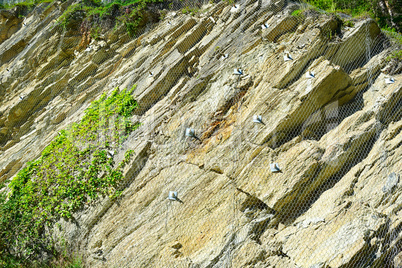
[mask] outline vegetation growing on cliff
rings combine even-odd
[[[133,151],[127,151],[124,159],[117,167],[114,162],[112,149],[117,148],[124,141],[128,134],[137,128],[140,124],[133,124],[129,119],[137,105],[131,94],[132,90],[116,90],[108,97],[104,94],[87,109],[82,120],[69,128],[60,132],[51,144],[45,148],[39,159],[31,162],[18,173],[16,177],[9,185],[11,191],[8,195],[0,194],[0,266],[9,266],[17,259],[34,260],[45,252],[51,255],[55,254],[52,238],[49,232],[49,227],[61,218],[71,219],[73,212],[94,201],[101,196],[118,197],[121,193],[117,188],[118,183],[123,177],[123,170]]]
[[[124,24],[128,32],[131,36],[135,35],[144,22],[144,11],[151,5],[157,3],[161,3],[160,7],[171,9],[173,1],[157,0],[116,0],[109,3],[98,0],[85,0],[80,3],[76,3],[69,6],[59,19],[59,21],[65,28],[74,16],[84,22],[91,24],[91,29],[96,29],[100,25],[110,24],[114,25],[119,24]],[[381,27],[396,28],[400,31],[402,16],[391,17],[387,10],[381,10],[383,0],[358,0],[354,1],[342,0],[298,0],[316,8],[331,12],[340,12],[348,14],[354,17],[365,16],[370,16],[376,19]],[[0,9],[5,8],[19,7],[19,9],[25,13],[37,5],[46,2],[50,3],[55,0],[29,0],[11,5],[6,4],[0,5]],[[402,7],[398,7],[398,0],[388,0],[386,7],[392,10],[397,15]],[[183,13],[188,13],[193,14],[197,12],[198,8],[184,5],[182,9]],[[234,1],[228,1],[229,4]]]
[[[353,1],[347,0],[300,0],[300,1],[311,5],[317,8],[330,12],[340,12],[348,14],[354,17],[369,16],[375,19],[381,27],[384,27],[395,28],[398,24],[400,28],[401,21],[401,17],[399,16],[392,18],[380,9],[381,4],[381,0],[357,0]],[[398,5],[396,0],[388,0],[388,7],[397,9]]]
[[[150,4],[161,2],[163,0],[131,0],[125,1],[117,0],[110,3],[104,3],[98,0],[86,0],[81,3],[76,3],[69,6],[59,18],[58,21],[66,30],[80,24],[80,29],[83,34],[90,33],[93,37],[99,35],[92,32],[96,31],[98,33],[101,31],[106,31],[121,24],[125,25],[128,34],[132,37],[136,35],[138,31],[149,19],[145,14],[145,12]],[[160,18],[157,15],[155,19]]]
[[[42,3],[51,3],[55,0],[26,0],[28,1],[24,1],[12,4],[6,3],[0,3],[0,9],[7,9],[16,8],[16,12],[17,16],[22,17],[26,16],[29,12],[33,10],[33,8]]]
[[[349,14],[353,16],[361,15],[370,11],[371,7],[373,1],[361,0],[352,1],[340,0],[305,0],[305,2],[310,4],[320,9],[325,10],[331,12],[337,11],[341,11]]]

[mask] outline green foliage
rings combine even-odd
[[[371,12],[372,8],[370,1],[364,0],[352,0],[354,1],[346,0],[305,0],[304,2],[308,3],[318,8],[326,11],[333,12],[340,11],[349,14],[353,16],[358,16],[369,13],[373,15]]]
[[[5,3],[1,3],[0,5],[0,9],[8,9],[16,7],[24,10],[28,12],[29,11],[33,9],[36,5],[43,3],[50,3],[54,1],[55,0],[28,0],[22,2],[11,4]],[[18,14],[21,15],[23,14]]]
[[[9,184],[11,192],[7,198],[4,193],[0,195],[0,266],[14,265],[12,263],[21,258],[33,260],[40,256],[44,251],[54,255],[53,242],[49,234],[45,234],[46,228],[51,226],[61,218],[70,219],[73,212],[94,201],[101,196],[108,196],[113,199],[122,193],[116,189],[118,183],[123,177],[123,169],[133,152],[128,150],[124,160],[116,167],[113,158],[108,156],[108,151],[119,146],[126,138],[128,134],[137,128],[140,124],[132,124],[129,118],[138,105],[132,97],[132,90],[116,90],[108,97],[104,94],[90,105],[81,121],[62,131],[43,151],[39,159],[28,163]]]
[[[353,17],[354,19],[358,19],[370,17],[376,20],[378,24],[381,28],[395,27],[395,25],[400,25],[401,20],[402,16],[396,16],[392,17],[384,13],[381,7],[381,4],[379,0],[352,0],[354,1],[346,0],[297,0],[300,2],[311,5],[307,8],[311,9],[322,10],[327,12],[338,13],[344,13],[349,15]],[[391,0],[387,2],[390,9],[398,10],[397,5],[397,1]],[[347,26],[354,24],[350,21],[346,21]]]
[[[382,31],[389,37],[392,42],[398,46],[402,46],[402,34],[397,32],[394,28],[387,27],[383,27],[385,28],[382,28]]]
[[[354,25],[355,25],[353,21],[348,20],[344,22],[344,26],[350,27],[354,27]]]
[[[167,10],[162,10],[161,9],[160,14],[159,20],[164,20],[165,19],[167,14]]]
[[[126,30],[129,36],[132,37],[136,36],[137,32],[139,29],[142,22],[143,17],[142,16],[142,12],[143,7],[137,7],[132,10],[131,9],[129,13],[126,13],[121,16],[117,18],[119,24],[124,24],[126,28]]]
[[[68,22],[73,18],[74,14],[81,10],[81,5],[77,3],[69,6],[68,7],[64,12],[57,20],[66,30]]]
[[[303,11],[299,9],[294,11],[290,14],[293,16],[297,16],[301,14],[302,12]]]
[[[383,14],[379,5],[379,0],[352,0],[354,1],[346,0],[298,0],[308,4],[316,8],[329,12],[335,13],[339,12],[351,15],[354,18],[361,18],[370,17],[376,20],[380,27],[388,27],[391,20],[391,17]],[[400,16],[395,16],[394,23],[400,22]],[[396,2],[392,1],[387,2],[392,6],[396,5]]]
[[[79,268],[83,267],[82,262],[82,260],[80,259],[75,259],[66,267],[69,268]]]
[[[42,263],[41,262],[40,267],[53,268],[80,268],[84,267],[81,258],[73,255],[74,256],[67,256],[67,254],[61,254],[54,259],[48,264],[47,265]]]
[[[25,1],[16,3],[10,5],[6,3],[3,6],[3,8],[7,8],[8,9],[16,7],[20,7],[24,8],[25,7],[29,10],[35,5],[34,1]]]
[[[395,50],[397,51],[393,51],[386,59],[388,61],[393,60],[402,61],[402,50]]]
[[[8,255],[1,255],[0,260],[0,267],[5,268],[12,268],[19,267],[30,268],[34,267],[47,268],[80,268],[84,267],[81,258],[75,257],[68,257],[60,255],[51,261],[47,262],[37,262],[27,263],[20,259],[16,259],[15,257]]]
[[[100,36],[100,34],[102,30],[100,26],[96,26],[98,27],[93,27],[91,30],[91,38],[96,39],[94,40],[98,40]]]
[[[297,10],[296,10],[291,13],[291,15],[298,18],[302,18],[304,17],[303,10],[299,10],[301,9]]]
[[[83,6],[83,10],[85,10],[87,16],[97,16],[102,17],[106,16],[111,15],[111,10],[115,5],[120,6],[121,6],[121,3],[119,2],[113,2],[106,5],[105,6],[100,3],[94,3],[94,5]]]
[[[3,252],[0,252],[1,255],[0,260],[0,267],[8,268],[17,267],[21,267],[22,265],[21,261],[12,256],[7,255]]]
[[[191,14],[189,15],[193,16],[200,11],[199,10],[198,8],[191,8],[187,6],[188,7],[186,7],[181,10],[183,14]]]
[[[108,17],[111,22],[116,26],[122,24],[126,26],[127,33],[132,37],[136,35],[139,29],[143,24],[143,11],[146,10],[150,3],[162,2],[162,0],[133,0],[123,1],[117,0],[110,3],[104,3],[98,0],[86,0],[81,4],[75,4],[68,7],[63,14],[59,17],[58,22],[67,30],[70,22],[76,20],[89,22],[91,34],[93,38],[100,35],[101,31],[106,30],[102,28],[100,22]],[[110,28],[114,28],[112,24]],[[93,29],[97,29],[94,32]]]

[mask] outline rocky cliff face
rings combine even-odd
[[[131,120],[141,123],[113,157],[119,163],[127,150],[134,150],[134,156],[125,170],[122,196],[117,202],[106,198],[75,213],[74,220],[59,220],[62,228],[53,230],[51,235],[64,238],[72,252],[78,253],[87,267],[401,267],[402,225],[402,184],[400,176],[402,159],[402,77],[398,63],[386,60],[392,49],[374,21],[368,19],[357,22],[353,28],[341,27],[341,21],[333,16],[308,11],[305,18],[290,15],[299,6],[281,0],[265,1],[244,1],[233,7],[223,2],[205,5],[195,16],[170,11],[164,20],[154,25],[138,38],[132,39],[121,28],[95,40],[87,47],[79,49],[82,39],[78,31],[63,31],[54,25],[68,3],[39,6],[23,21],[7,13],[1,13],[0,56],[1,67],[0,108],[0,181],[11,180],[26,162],[36,158],[60,130],[79,120],[91,101],[116,87],[127,88],[138,85],[133,93],[140,106]],[[169,191],[177,191],[181,202],[167,200]],[[196,138],[185,136],[186,127],[194,129]],[[279,173],[270,168],[272,163],[278,163]],[[261,115],[261,123],[252,121],[255,115]]]

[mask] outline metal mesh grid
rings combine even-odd
[[[55,27],[57,18],[68,6],[54,6],[44,19],[39,15],[48,10],[45,6],[37,7],[31,16],[26,17],[19,31],[1,44],[1,95],[3,99],[0,124],[2,128],[0,165],[2,180],[12,178],[27,161],[38,158],[44,148],[64,129],[81,120],[84,110],[105,91],[109,96],[115,88],[134,88],[132,93],[139,106],[128,120],[142,125],[123,140],[106,146],[108,131],[113,128],[122,133],[127,119],[115,117],[99,127],[97,143],[112,150],[111,158],[119,164],[128,150],[134,150],[134,155],[118,187],[123,191],[120,199],[111,201],[107,196],[73,213],[73,219],[59,219],[60,230],[49,228],[44,235],[64,240],[58,246],[70,249],[90,267],[396,267],[401,246],[400,199],[400,162],[399,150],[401,107],[401,76],[385,60],[392,47],[384,33],[368,18],[351,27],[342,27],[340,19],[300,4],[278,0],[209,3],[175,2],[158,23],[148,22],[133,39],[120,27],[115,32],[100,34],[98,38],[83,38],[82,23],[80,32]],[[17,42],[23,42],[22,49],[15,50]],[[383,187],[378,188],[378,180],[383,181]],[[104,116],[101,106],[99,118]]]

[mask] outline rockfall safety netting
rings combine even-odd
[[[76,258],[86,267],[402,267],[401,203],[402,67],[395,54],[397,43],[370,18],[353,18],[346,14],[330,14],[304,3],[277,0],[273,1],[205,2],[177,1],[155,4],[144,11],[131,15],[137,7],[135,3],[110,6],[105,15],[85,16],[84,2],[63,2],[43,3],[24,17],[13,17],[4,13],[0,49],[0,157],[0,181],[5,183],[1,208],[3,213],[0,252],[35,263],[57,256],[61,259]]]

